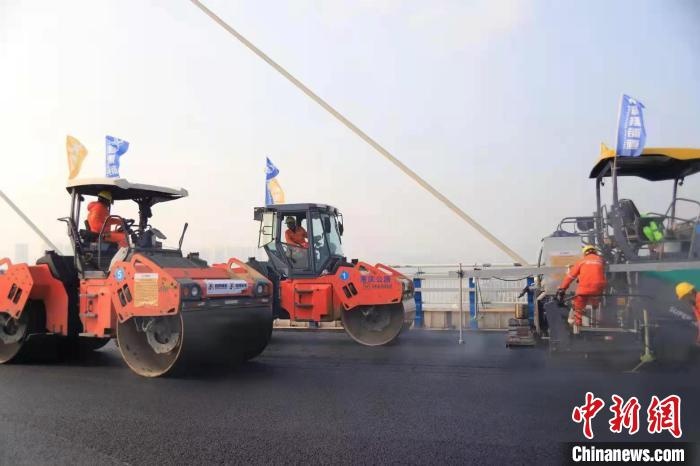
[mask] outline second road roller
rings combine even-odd
[[[392,268],[382,264],[372,265],[355,259],[348,261],[342,251],[343,219],[337,208],[328,205],[307,203],[303,204],[277,204],[254,209],[254,218],[260,222],[259,243],[268,256],[268,262],[251,259],[249,263],[273,282],[275,316],[299,321],[314,322],[342,321],[345,331],[360,344],[371,346],[385,345],[396,339],[402,330],[411,326],[415,317],[414,287],[411,280]]]

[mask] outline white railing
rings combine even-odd
[[[430,264],[428,265],[397,265],[391,266],[413,279],[420,279],[420,285],[416,288],[422,302],[424,312],[437,311],[459,310],[460,264]],[[527,297],[518,298],[519,294],[527,284],[527,274],[520,273],[515,267],[511,277],[474,278],[470,280],[468,276],[470,271],[477,270],[487,270],[492,267],[513,267],[511,263],[505,266],[487,264],[483,265],[460,265],[465,276],[461,278],[465,292],[463,296],[463,306],[468,307],[470,303],[470,297],[477,300],[479,306],[502,305],[514,305],[518,303],[527,303]]]
[[[497,308],[501,310],[508,308],[515,312],[515,304],[528,304],[528,295],[520,296],[528,281],[531,271],[517,267],[512,264],[502,265],[483,264],[466,266],[462,264],[417,264],[392,266],[413,279],[416,289],[416,326],[423,326],[425,321],[425,313],[436,312],[456,312],[460,333],[460,342],[462,342],[462,329],[467,328],[480,328],[479,321],[490,309]],[[488,272],[491,268],[495,269],[493,274]]]

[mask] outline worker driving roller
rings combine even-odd
[[[287,228],[285,232],[285,241],[287,244],[303,248],[308,248],[308,236],[306,231],[304,228],[297,224],[296,218],[293,216],[287,216],[285,221]]]
[[[300,225],[298,225],[295,215],[290,215],[286,217],[285,222],[287,229],[285,232],[285,242],[288,247],[287,254],[295,269],[306,269],[308,266],[308,248],[309,248],[307,231]]]
[[[572,301],[573,311],[570,315],[568,321],[572,328],[574,334],[578,334],[583,322],[583,317],[584,311],[587,305],[596,306],[600,303],[600,296],[604,291],[607,283],[605,276],[605,261],[598,253],[597,249],[591,245],[585,245],[582,250],[583,256],[580,260],[573,265],[565,277],[557,291],[557,298],[563,302],[566,291],[572,282],[578,278],[578,284],[575,295]]]
[[[113,200],[112,194],[108,191],[104,190],[98,193],[97,200],[92,202],[88,205],[88,212],[87,221],[90,231],[96,234],[100,233],[106,220],[108,221],[104,228],[103,240],[107,242],[116,243],[121,247],[128,247],[128,242],[126,236],[126,232],[123,231],[123,224],[121,220],[116,218],[107,219],[110,215],[111,207]]]
[[[691,305],[694,310],[696,322],[696,326],[698,327],[698,333],[696,339],[696,345],[700,346],[700,294],[693,285],[687,282],[682,282],[677,284],[676,289],[676,293],[679,300]]]

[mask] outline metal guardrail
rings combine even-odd
[[[415,289],[416,315],[415,326],[424,327],[425,312],[459,312],[460,321],[459,326],[460,334],[459,343],[463,342],[462,333],[465,327],[465,310],[469,310],[468,328],[477,329],[481,313],[490,306],[499,306],[521,304],[528,304],[528,296],[518,297],[522,290],[532,281],[522,269],[511,264],[494,266],[489,264],[464,266],[463,264],[426,264],[421,265],[404,265],[392,266],[413,279]],[[482,277],[475,276],[475,271],[491,269],[509,270],[510,276]]]
[[[413,279],[415,288],[416,314],[415,326],[420,327],[424,325],[424,312],[439,311],[459,311],[460,319],[460,344],[462,339],[464,309],[469,308],[469,328],[478,329],[479,311],[490,305],[517,304],[528,304],[528,315],[531,320],[534,315],[535,304],[533,292],[526,293],[523,297],[519,297],[523,289],[533,284],[535,276],[565,271],[567,267],[551,267],[521,266],[517,264],[483,264],[466,266],[462,264],[418,264],[414,265],[396,265],[392,266]],[[700,260],[671,262],[645,262],[608,265],[607,271],[613,273],[623,273],[653,271],[657,272],[677,270],[700,269]]]

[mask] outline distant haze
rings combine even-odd
[[[289,202],[324,202],[341,208],[345,219],[344,247],[348,256],[387,263],[504,262],[508,258],[232,38],[187,1],[118,1],[26,2],[0,1],[0,185],[59,246],[67,243],[64,227],[55,218],[67,215],[65,135],[72,134],[90,150],[81,175],[98,177],[104,174],[104,136],[109,133],[132,143],[122,162],[121,175],[135,182],[186,187],[191,195],[186,200],[155,206],[153,222],[175,246],[184,221],[191,223],[184,247],[220,259],[228,255],[248,256],[256,250],[257,230],[251,209],[264,202],[264,161],[268,155],[281,171],[279,179]],[[207,0],[206,4],[524,257],[535,260],[541,238],[552,231],[562,216],[591,214],[595,187],[587,177],[602,140],[613,146],[619,94],[628,93],[645,103],[649,146],[700,146],[700,3],[693,1],[472,1],[273,1],[239,2]],[[1,204],[0,255],[14,257],[16,244],[28,244],[30,261],[44,247],[10,209]],[[670,185],[657,186],[625,180],[625,196],[635,198],[641,211],[664,211],[671,197]],[[700,178],[688,179],[681,192],[687,197],[700,198]],[[135,210],[117,205],[115,212],[134,216]]]

